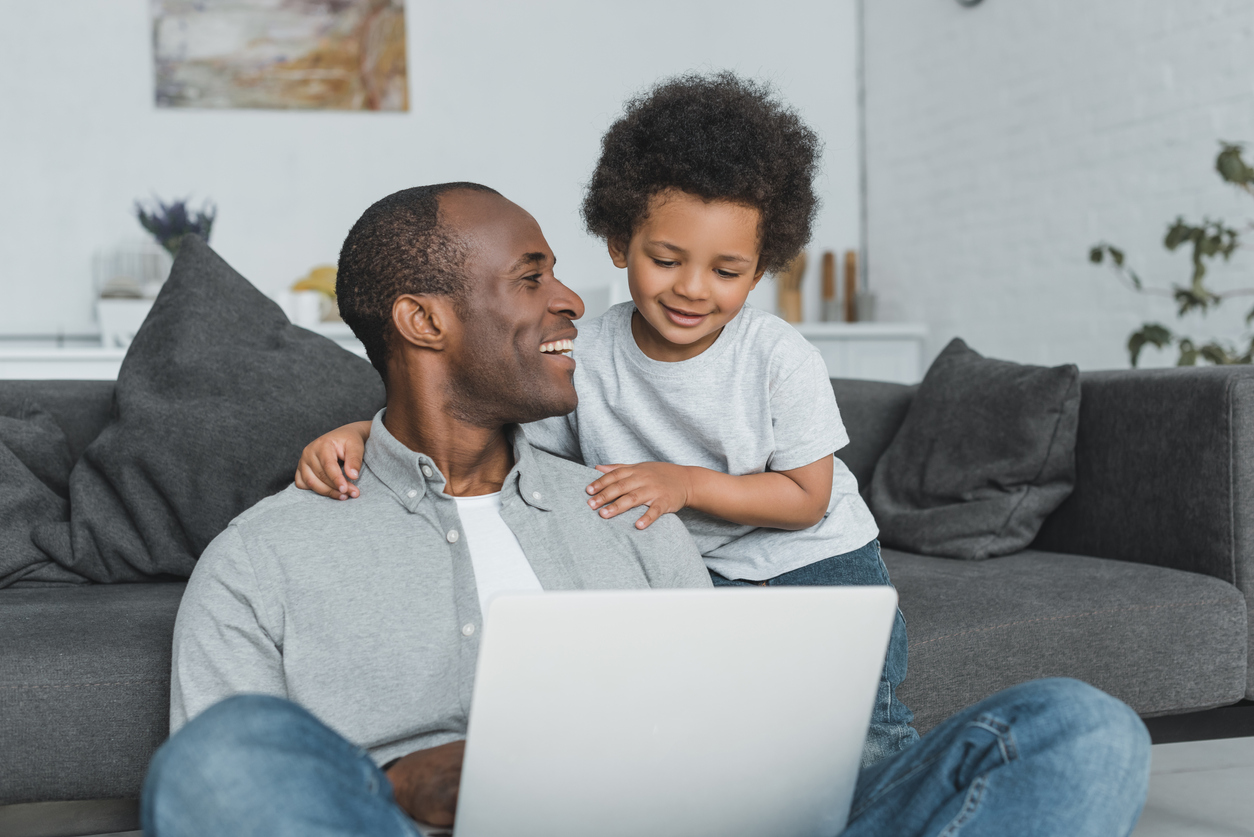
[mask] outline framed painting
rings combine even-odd
[[[231,108],[407,111],[408,99],[404,0],[150,0],[155,74],[155,101],[158,108]]]

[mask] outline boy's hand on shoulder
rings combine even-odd
[[[359,496],[359,489],[349,481],[359,477],[370,426],[368,422],[360,422],[353,425],[347,425],[323,435],[306,446],[297,467],[294,482],[298,488],[313,491],[323,496],[343,500]]]
[[[588,502],[590,507],[598,511],[601,517],[608,519],[641,505],[648,506],[647,512],[634,524],[639,529],[645,529],[664,514],[677,512],[687,506],[692,495],[692,481],[689,467],[660,462],[645,462],[630,465],[616,464],[595,466],[605,475],[587,487],[587,492],[593,495]]]

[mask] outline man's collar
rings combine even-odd
[[[379,480],[385,484],[407,510],[415,513],[428,491],[442,496],[447,480],[430,457],[407,447],[388,431],[383,422],[385,410],[380,410],[373,419],[370,437],[366,445],[364,463]],[[534,450],[527,440],[521,426],[509,424],[506,428],[507,438],[513,446],[515,464],[505,479],[502,492],[515,493],[528,505],[547,511],[551,510],[548,484],[544,479]]]

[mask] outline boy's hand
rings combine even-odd
[[[355,425],[347,425],[323,435],[305,447],[296,471],[294,482],[298,488],[312,490],[321,495],[341,500],[359,496],[359,489],[348,481],[359,478],[364,452],[365,438]],[[343,471],[340,466],[342,461],[344,465]]]
[[[595,495],[588,501],[591,508],[598,509],[601,516],[608,519],[628,510],[643,505],[648,506],[647,512],[634,524],[639,529],[645,529],[661,515],[678,511],[687,506],[692,495],[692,485],[688,467],[660,462],[646,462],[632,465],[613,464],[595,466],[605,475],[587,487],[587,493]]]

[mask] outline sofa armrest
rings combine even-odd
[[[1076,454],[1076,485],[1073,494],[1047,519],[1032,548],[1080,554],[1168,567],[1211,575],[1238,586],[1249,600],[1254,596],[1254,369],[1245,366],[1085,373],[1080,380],[1082,392]]]

